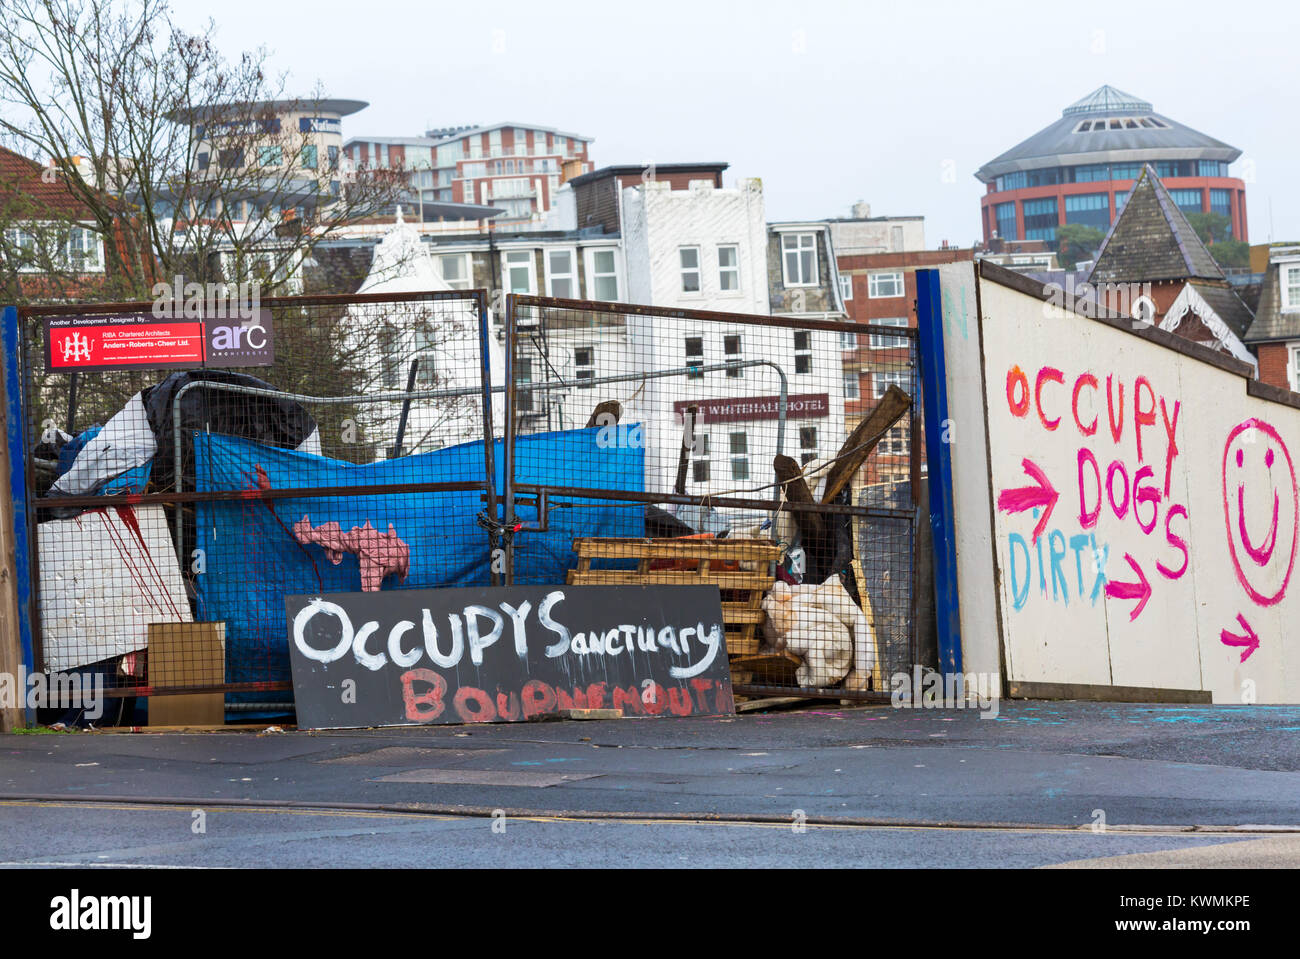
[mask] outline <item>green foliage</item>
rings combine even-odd
[[[1239,240],[1223,240],[1210,245],[1206,248],[1222,268],[1247,268],[1249,264],[1249,244]]]
[[[1063,269],[1072,270],[1079,261],[1088,259],[1097,251],[1106,236],[1100,229],[1080,224],[1066,224],[1057,230],[1058,248],[1058,260]]]
[[[1196,232],[1201,241],[1209,245],[1231,240],[1230,221],[1227,216],[1212,212],[1195,212],[1186,214],[1186,219]]]

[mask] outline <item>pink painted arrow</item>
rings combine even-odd
[[[1045,473],[1026,457],[1021,463],[1026,474],[1036,481],[1036,485],[1004,490],[1000,494],[998,500],[998,508],[1004,512],[1016,513],[1042,506],[1043,511],[1033,532],[1033,539],[1035,543],[1045,529],[1060,494],[1052,485]]]
[[[1261,645],[1261,641],[1242,614],[1238,614],[1237,619],[1244,631],[1245,635],[1234,634],[1226,629],[1221,632],[1221,641],[1224,645],[1243,648],[1240,661],[1244,663]]]
[[[1145,607],[1152,593],[1149,581],[1136,561],[1127,552],[1124,558],[1138,575],[1140,581],[1136,583],[1129,583],[1107,582],[1105,591],[1107,596],[1119,599],[1138,599],[1139,601],[1130,613],[1130,621],[1136,620]]]

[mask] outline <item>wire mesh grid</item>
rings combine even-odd
[[[50,311],[27,315],[26,396],[36,511],[38,660],[49,670],[100,674],[111,696],[226,690],[229,709],[291,700],[284,603],[286,595],[492,583],[492,524],[479,520],[495,504],[492,449],[483,441],[502,399],[483,399],[494,361],[500,377],[501,344],[488,336],[485,294],[475,291],[391,297],[284,298],[266,302],[255,324],[268,328],[274,351],[260,367],[64,372],[40,361],[49,339]],[[151,304],[96,307],[89,315],[131,330],[147,329]]]
[[[490,318],[484,292],[392,296],[289,298],[263,303],[275,348],[262,367],[81,372],[74,376],[49,364],[51,310],[26,313],[25,381],[36,521],[37,646],[44,669],[98,674],[113,697],[224,690],[226,707],[250,712],[291,699],[284,600],[293,594],[516,583],[715,583],[722,594],[733,677],[741,693],[776,689],[847,698],[882,694],[886,676],[914,662],[914,485],[918,472],[914,333],[803,317],[761,317],[511,296],[504,317]],[[146,313],[148,303],[78,309],[81,319]]]
[[[919,476],[915,331],[803,317],[765,317],[516,296],[507,301],[506,508],[508,568],[519,583],[552,574],[557,551],[571,584],[713,583],[720,589],[733,679],[741,694],[786,691],[829,697],[864,698],[886,694],[889,676],[914,664],[914,483]]]

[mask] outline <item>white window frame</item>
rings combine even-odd
[[[740,250],[739,244],[730,243],[717,245],[718,269],[718,287],[721,295],[741,295]],[[724,266],[722,261],[723,255],[722,250],[732,250],[734,255],[734,264],[730,266]],[[734,283],[729,289],[725,284],[726,276],[731,276]]]
[[[729,366],[725,371],[725,375],[729,378],[743,378],[745,367],[730,365],[744,362],[744,338],[742,333],[725,333],[722,338],[723,344],[723,362]],[[734,337],[738,348],[736,352],[727,352],[728,341]]]
[[[515,384],[526,384],[532,382],[533,362],[533,356],[520,356],[515,359]],[[537,412],[537,392],[530,390],[518,390],[516,397],[516,409],[521,413],[532,413]]]
[[[23,274],[38,274],[47,272],[47,260],[53,260],[56,268],[81,275],[105,273],[105,258],[103,237],[85,226],[64,224],[56,222],[20,224],[5,227],[6,243],[11,247],[30,252],[29,258],[37,262],[19,262],[17,272]],[[68,231],[62,250],[53,256],[48,250],[37,250],[42,240],[52,239],[51,235],[64,229]],[[93,250],[93,261],[77,264],[74,255],[74,246],[78,246],[83,254],[88,246]]]
[[[511,281],[512,266],[516,268],[522,264],[511,264],[511,257],[527,256],[528,289],[523,292],[529,295],[536,295],[537,289],[536,264],[536,251],[533,247],[525,249],[508,249],[502,251],[501,267],[502,271],[502,289],[507,293],[517,293],[522,292],[515,289]]]
[[[543,249],[543,255],[547,296],[575,299],[579,299],[579,280],[577,267],[578,259],[576,247],[548,247]],[[561,253],[567,255],[569,259],[569,269],[567,273],[553,271],[551,259],[552,255]],[[553,282],[558,279],[569,281],[569,293],[556,293]]]
[[[586,279],[587,299],[592,300],[602,300],[597,288],[597,280],[613,278],[616,289],[616,296],[613,301],[622,301],[624,295],[618,254],[615,247],[592,247],[584,249],[584,255],[586,270]],[[596,269],[595,260],[598,253],[609,253],[613,264],[613,273],[599,273]]]
[[[910,427],[902,423],[897,423],[889,428],[880,441],[881,452],[887,455],[896,456],[904,456],[908,455],[910,443]]]
[[[595,385],[589,382],[595,378],[597,365],[597,350],[595,345],[591,343],[584,343],[573,346],[574,368],[574,383],[578,389],[591,389]],[[590,357],[590,364],[579,364],[578,357],[579,351],[586,351]],[[580,375],[584,373],[591,374],[586,376]]]
[[[842,389],[845,400],[857,400],[861,399],[861,387],[860,383],[861,371],[857,369],[843,370],[842,381]]]
[[[701,335],[689,335],[683,338],[683,366],[691,370],[693,362],[702,368],[706,364],[706,352],[705,337]],[[690,344],[692,340],[699,341],[700,351],[698,355],[690,354]],[[687,379],[697,379],[703,377],[703,372],[697,373],[687,373]]]
[[[1300,347],[1300,343],[1292,343],[1288,345],[1288,360],[1287,371],[1289,383],[1289,387],[1293,392],[1300,391]]]
[[[841,297],[845,302],[851,302],[853,298],[853,275],[840,274],[839,278]]]
[[[906,289],[903,271],[882,271],[868,274],[868,297],[874,299],[881,298],[898,298],[906,296]],[[880,291],[880,285],[885,278],[889,278],[897,292],[885,293]]]
[[[437,255],[437,268],[442,280],[454,289],[462,289],[467,290],[473,288],[472,254],[466,253],[443,253]],[[459,259],[464,275],[464,279],[446,277],[442,261],[452,258]]]
[[[703,294],[703,275],[702,252],[701,247],[694,245],[679,246],[677,254],[679,279],[679,293],[688,296],[698,296]],[[695,259],[695,267],[686,267],[684,259],[686,252],[693,252]],[[686,284],[688,275],[694,275],[695,289],[688,289]]]
[[[817,234],[812,232],[781,233],[781,257],[783,276],[783,285],[788,288],[807,287],[815,287],[819,285],[819,268],[817,244]],[[802,263],[802,255],[806,252],[811,252],[811,278],[803,277],[801,265],[798,279],[792,279],[790,272],[790,254],[794,255],[796,263]],[[788,248],[787,243],[794,240],[794,248]],[[803,246],[805,240],[809,241],[808,247]]]
[[[794,375],[812,375],[814,365],[813,361],[814,349],[813,335],[812,331],[794,331],[792,354],[795,360],[793,371]],[[809,367],[805,370],[799,370],[799,359],[806,359]],[[798,342],[801,335],[806,337],[807,346],[800,348]]]
[[[908,344],[907,338],[872,332],[869,336],[869,348],[873,350],[906,348]],[[888,317],[886,318],[874,318],[869,321],[869,325],[896,327],[902,329],[908,328],[909,324],[908,317]]]
[[[692,453],[692,482],[707,483],[712,482],[710,452],[710,434],[698,430],[698,423],[695,432]],[[701,463],[704,467],[705,477],[699,477],[696,473],[696,469]]]
[[[859,334],[856,332],[849,332],[841,331],[839,335],[839,346],[841,351],[853,351],[859,348]]]
[[[1300,310],[1300,297],[1293,299],[1289,294],[1290,282],[1290,275],[1293,273],[1297,274],[1297,282],[1300,282],[1300,262],[1280,263],[1279,270],[1279,280],[1281,296],[1281,310],[1286,311]]]
[[[819,439],[817,426],[813,424],[795,423],[799,438],[800,460],[802,466],[817,456]],[[812,446],[805,445],[804,430],[810,430],[812,434]]]
[[[728,431],[728,457],[730,461],[731,469],[730,474],[733,481],[744,481],[750,479],[750,452],[748,446],[748,433],[744,431]],[[745,448],[743,453],[734,452],[733,439],[738,436],[743,438]],[[737,475],[737,465],[743,463],[743,476]]]
[[[899,371],[874,371],[872,377],[873,398],[879,400],[886,394],[889,385],[894,384],[898,385],[900,389],[907,391],[910,386],[910,372],[905,370]]]

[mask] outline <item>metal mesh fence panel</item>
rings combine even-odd
[[[768,317],[514,296],[507,299],[505,485],[507,573],[519,582],[540,582],[561,566],[567,582],[585,584],[715,584],[721,593],[733,679],[740,694],[779,691],[838,698],[885,696],[890,676],[915,662],[915,511],[911,493],[920,475],[915,335],[911,330],[796,316]]]
[[[115,696],[225,690],[232,709],[290,700],[285,595],[491,583],[495,453],[484,439],[501,419],[501,391],[490,393],[490,370],[502,370],[502,346],[489,334],[485,294],[475,291],[395,296],[286,298],[264,301],[258,317],[204,320],[208,365],[160,362],[183,353],[193,334],[180,317],[159,320],[146,303],[77,308],[74,328],[48,308],[24,314],[27,415],[35,514],[38,664],[47,670],[98,673]],[[135,368],[78,370],[59,361],[84,351],[115,350],[104,366],[135,350]],[[229,366],[216,365],[213,336],[225,336]]]

